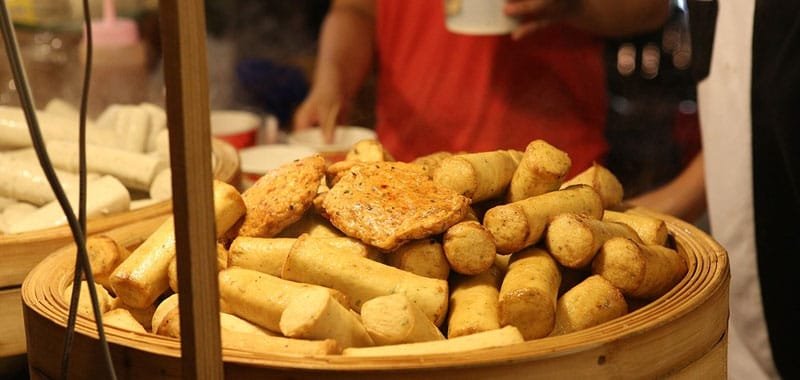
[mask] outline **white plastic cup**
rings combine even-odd
[[[446,27],[450,32],[469,35],[501,35],[511,33],[518,25],[518,20],[504,14],[503,9],[507,1],[505,0],[443,0]]]

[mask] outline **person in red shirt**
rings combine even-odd
[[[509,35],[491,36],[471,36],[452,33],[445,28],[444,2],[435,0],[338,0],[333,3],[324,23],[320,39],[320,50],[312,90],[295,115],[295,129],[303,129],[319,123],[330,140],[337,120],[343,120],[374,59],[377,65],[377,91],[376,130],[380,141],[397,159],[407,161],[419,156],[439,151],[482,151],[498,149],[523,149],[533,139],[542,139],[567,152],[573,161],[572,175],[586,168],[594,161],[601,161],[607,149],[604,133],[607,99],[602,54],[602,37],[627,35],[658,28],[669,15],[669,0],[547,0],[507,1],[505,13],[520,20],[519,26]]]

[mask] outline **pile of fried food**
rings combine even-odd
[[[222,347],[251,351],[301,355],[394,356],[451,353],[510,344],[569,333],[604,323],[629,312],[629,303],[637,306],[666,294],[688,271],[684,257],[666,246],[667,230],[664,221],[640,214],[611,211],[622,202],[623,187],[608,170],[597,164],[564,183],[571,164],[568,155],[542,140],[532,141],[524,152],[509,150],[464,154],[437,153],[408,163],[394,162],[377,141],[367,140],[355,144],[345,160],[328,165],[320,155],[298,160],[266,174],[242,194],[222,182],[214,183]],[[131,253],[106,236],[91,237],[88,250],[103,303],[105,325],[180,338],[177,275],[172,217]],[[79,310],[85,317],[92,318],[85,286]],[[63,295],[68,301],[71,287]]]

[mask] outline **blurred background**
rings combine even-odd
[[[628,195],[635,195],[662,184],[675,176],[700,148],[695,86],[689,71],[691,52],[686,15],[681,2],[675,1],[672,19],[658,32],[627,39],[607,41],[606,59],[609,100],[607,135],[611,148],[607,161],[609,168],[620,177]],[[329,5],[328,0],[206,0],[208,37],[210,99],[211,109],[242,109],[275,116],[281,129],[289,130],[293,111],[306,95],[312,76],[320,26]],[[80,94],[82,29],[79,0],[10,0],[9,5],[18,28],[18,34],[37,104],[43,108],[52,98],[61,98],[74,105],[78,104]],[[99,92],[112,92],[108,98],[127,93],[130,101],[146,101],[163,105],[163,83],[156,0],[116,0],[117,16],[133,20],[138,28],[142,54],[120,54],[95,58],[96,73],[102,86],[93,86],[93,97]],[[352,114],[351,124],[371,127],[374,123],[374,78],[361,91]],[[0,64],[0,105],[15,105],[18,101],[5,59]],[[144,74],[144,80],[129,80],[110,86],[102,75],[104,66],[114,73],[124,69],[116,60],[135,61],[143,70],[127,67],[127,79]],[[91,0],[92,14],[102,18],[102,0]],[[90,114],[96,116],[105,104],[90,105]]]

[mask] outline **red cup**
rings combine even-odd
[[[211,112],[211,131],[213,136],[229,143],[238,150],[255,145],[257,133],[262,124],[262,119],[257,115],[246,111],[224,110],[216,110]]]

